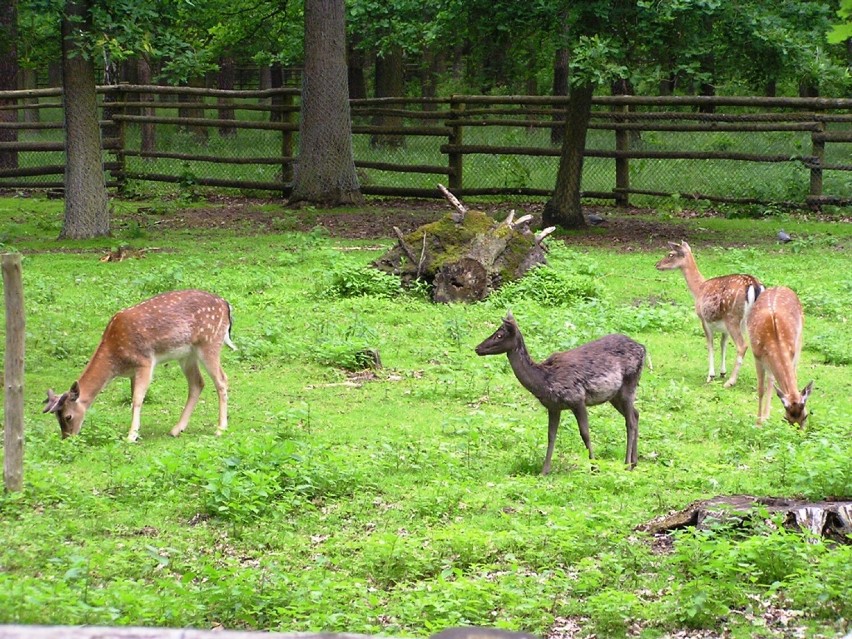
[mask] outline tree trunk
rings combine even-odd
[[[699,61],[701,73],[710,78],[701,82],[699,88],[699,94],[702,96],[714,96],[716,92],[715,84],[715,55],[711,49],[705,55],[701,56]],[[706,15],[703,19],[703,25],[705,34],[709,36],[713,33],[714,21],[712,15]],[[710,104],[700,105],[698,110],[702,113],[715,113],[715,106]]]
[[[553,64],[553,79],[552,92],[553,96],[568,96],[569,92],[569,71],[570,53],[567,47],[563,46],[555,49]],[[562,143],[563,139],[564,126],[559,124],[563,119],[561,113],[554,113],[553,120],[558,123],[551,127],[551,144],[556,145]],[[564,37],[568,35],[567,19],[563,16],[561,29]],[[561,110],[554,106],[554,110]]]
[[[282,95],[274,95],[271,99],[270,122],[279,122],[283,121],[283,114],[280,109],[283,105],[284,101]],[[274,63],[270,68],[270,88],[282,88],[284,84],[283,69],[280,63]]]
[[[433,98],[437,96],[438,78],[443,69],[445,53],[443,49],[438,47],[428,46],[424,49],[421,70],[421,95],[425,98]],[[423,111],[434,111],[438,108],[436,104],[427,102],[422,105]]]
[[[62,87],[62,71],[63,67],[62,60],[57,61],[50,61],[48,64],[48,87],[53,88]]]
[[[35,69],[29,68],[19,69],[20,84],[20,88],[25,90],[37,88],[37,75]],[[23,118],[26,123],[35,123],[40,122],[40,112],[38,108],[28,108],[23,111]],[[34,106],[38,105],[39,101],[37,97],[23,99],[25,104]]]
[[[259,72],[259,89],[264,90],[271,88],[271,70],[270,66],[265,65],[260,67]]]
[[[358,36],[352,35],[347,44],[347,71],[349,95],[350,99],[362,99],[367,97],[366,81],[364,72],[365,58],[364,53],[358,48],[359,40]]]
[[[104,122],[101,132],[102,137],[106,139],[115,138],[119,136],[119,126],[113,118],[117,110],[111,105],[118,100],[125,100],[125,97],[117,98],[115,93],[109,92],[104,95],[102,99],[102,109],[101,118]],[[105,52],[104,57],[103,77],[102,84],[109,86],[115,86],[119,84],[119,67]]]
[[[7,0],[0,8],[0,91],[12,91],[17,89],[18,62],[16,45],[17,5],[17,0]],[[18,154],[16,150],[10,149],[4,150],[0,148],[0,168],[18,168]],[[13,128],[0,128],[0,142],[13,143],[17,141],[17,131]],[[17,109],[0,110],[0,122],[12,123],[17,121]],[[17,100],[0,100],[0,106],[16,104]]]
[[[362,199],[353,157],[350,110],[348,96],[345,35],[345,0],[306,0],[304,9],[305,21],[305,50],[301,108],[299,157],[295,168],[293,189],[290,202],[308,202],[330,206],[344,204],[361,203]]]
[[[403,53],[401,46],[394,46],[383,55],[377,55],[375,66],[375,97],[397,97],[404,94]],[[371,147],[397,148],[404,146],[405,142],[404,136],[397,134],[374,134],[371,138]],[[377,126],[402,127],[402,118],[395,116],[385,116],[379,115],[374,118],[373,124]]]
[[[775,79],[771,79],[766,83],[764,93],[764,97],[775,97],[777,94],[777,82]]]
[[[63,99],[65,123],[65,219],[59,238],[90,238],[110,234],[110,222],[102,154],[96,93],[96,81],[95,68],[90,56],[83,55],[75,34],[90,30],[90,0],[66,0],[62,26]]]
[[[144,122],[140,124],[140,150],[144,153],[152,153],[156,151],[156,128],[154,124],[149,122]],[[147,53],[142,53],[137,59],[137,75],[140,84],[147,85],[152,85],[152,73],[150,59]],[[154,95],[149,93],[142,93],[139,97],[141,102],[154,102]],[[154,116],[156,111],[151,107],[145,107],[141,109],[141,115],[148,117]],[[153,158],[144,158],[147,160],[153,160]]]
[[[202,119],[206,116],[202,97],[192,94],[185,94],[180,96],[179,102],[182,105],[178,110],[179,117],[184,118]],[[192,134],[197,144],[206,146],[208,141],[209,134],[207,126],[191,125],[181,127],[183,131]],[[195,77],[190,79],[189,86],[195,88],[204,87],[205,83],[204,78]]]
[[[132,85],[145,84],[140,78],[138,73],[139,65],[138,61],[136,57],[129,57],[121,62],[120,67],[120,82],[128,83]],[[125,99],[129,102],[136,102],[140,101],[140,94],[135,92],[124,92]],[[141,111],[139,107],[132,106],[124,108],[125,115],[137,116],[141,115]]]
[[[235,62],[233,56],[222,56],[219,61],[220,67],[217,79],[218,89],[233,90],[235,86],[236,68]],[[231,120],[235,119],[235,114],[232,98],[226,97],[220,97],[217,99],[218,105],[218,118],[224,120]],[[219,135],[222,137],[228,137],[232,138],[236,136],[236,127],[228,125],[219,126]]]
[[[568,108],[555,190],[553,196],[546,204],[543,211],[543,222],[545,226],[555,225],[567,229],[585,228],[586,224],[581,208],[581,186],[584,154],[594,86],[589,83],[580,87],[572,87]]]
[[[805,79],[800,81],[799,86],[799,97],[806,98],[810,98],[819,97],[819,88],[816,81],[812,79]]]

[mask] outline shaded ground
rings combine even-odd
[[[152,224],[161,229],[198,229],[227,228],[249,232],[272,232],[307,231],[318,226],[325,228],[332,237],[359,239],[392,238],[394,225],[407,233],[448,213],[451,207],[442,200],[377,200],[360,209],[327,211],[313,208],[286,209],[280,201],[217,197],[210,200],[210,206],[187,208],[169,212],[158,212],[146,208],[124,219],[144,225]],[[600,207],[586,207],[585,214],[603,218],[603,222],[584,230],[562,234],[568,244],[614,248],[626,251],[658,249],[666,246],[666,242],[686,240],[694,246],[712,244],[718,246],[746,246],[755,244],[755,238],[705,229],[698,224],[681,224],[684,220],[715,216],[713,211],[682,211],[670,220],[653,219],[659,215],[651,209]],[[517,215],[533,214],[532,228],[539,228],[543,202],[516,202],[472,206],[502,220],[514,206]],[[774,243],[775,237],[767,236],[765,242]]]

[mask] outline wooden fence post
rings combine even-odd
[[[4,363],[4,389],[5,393],[4,414],[5,423],[4,444],[4,483],[7,492],[20,491],[23,487],[23,447],[24,443],[23,412],[25,321],[21,264],[21,255],[17,253],[2,254],[2,266],[6,319],[5,356]]]
[[[823,195],[823,167],[825,156],[825,121],[819,121],[819,125],[817,129],[811,133],[812,141],[812,155],[815,159],[815,163],[811,165],[810,176],[810,180],[809,197],[813,197],[817,198]]]
[[[448,141],[449,145],[459,145],[463,144],[463,127],[453,122],[460,119],[464,116],[465,103],[458,100],[456,96],[450,97],[450,107],[451,111],[449,115],[448,122],[450,129],[449,137]],[[448,155],[449,173],[448,179],[450,191],[457,192],[463,188],[463,153],[451,151]]]
[[[630,187],[629,168],[629,159],[626,157],[616,157],[615,162],[615,186],[614,193],[616,206],[623,206],[625,207],[629,205],[629,196],[628,191]],[[626,152],[630,150],[631,131],[621,128],[616,128],[615,133],[616,152]],[[613,109],[624,113],[628,113],[630,109],[630,105],[620,105]],[[627,122],[627,119],[615,118],[615,123]]]
[[[126,189],[127,180],[126,177],[126,123],[124,119],[119,119],[114,128],[117,146],[114,150],[115,161],[117,165],[116,169],[112,171],[112,175],[116,182],[118,192],[123,193]],[[122,86],[116,89],[116,96],[115,101],[123,106],[117,109],[119,115],[126,115],[127,109],[124,105],[128,98],[128,95]]]
[[[292,183],[293,177],[293,132],[288,129],[282,130],[282,137],[281,156],[286,159],[282,163],[281,167],[282,175],[282,181],[285,185],[285,190],[287,185]],[[293,122],[293,114],[294,96],[290,93],[286,93],[280,97],[280,105],[282,109],[280,116],[280,121],[288,124]]]

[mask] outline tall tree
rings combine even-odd
[[[582,36],[570,53],[570,90],[557,177],[553,194],[545,205],[543,212],[543,222],[546,226],[555,225],[564,228],[584,228],[586,224],[581,205],[581,186],[587,133],[594,90],[599,84],[626,76],[626,69],[613,61],[618,58],[616,46],[611,41],[597,36],[592,37]],[[586,24],[594,20],[588,17]]]
[[[60,238],[88,238],[110,234],[110,223],[108,202],[103,165],[97,103],[95,65],[85,39],[91,32],[91,0],[66,0],[62,26],[63,97],[65,123],[65,216]]]
[[[0,91],[17,89],[18,64],[17,53],[17,15],[16,0],[6,0],[0,8]],[[18,164],[17,151],[0,149],[0,168],[16,168]],[[15,122],[17,118],[17,109],[0,109],[0,125]],[[0,142],[13,142],[17,140],[16,130],[12,127],[0,127]],[[0,106],[12,106],[15,102],[11,100],[0,100]]]
[[[362,198],[354,164],[347,77],[344,0],[305,0],[304,64],[300,129],[300,150],[295,172],[291,202],[310,202],[325,205],[334,205],[360,203]]]
[[[377,54],[375,62],[375,98],[404,96],[404,59],[402,47],[398,46],[391,46],[387,51]],[[405,137],[400,134],[392,134],[384,133],[371,136],[371,146],[375,147],[398,148],[405,145]],[[403,118],[398,116],[378,115],[373,120],[373,125],[399,128],[403,126]]]

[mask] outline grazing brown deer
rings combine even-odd
[[[785,418],[789,423],[803,426],[807,417],[805,404],[813,389],[813,380],[800,393],[797,383],[797,367],[803,340],[803,313],[800,301],[791,289],[780,286],[766,289],[751,308],[747,320],[747,326],[755,360],[758,382],[758,424],[764,423],[770,415],[771,393],[769,389],[773,386],[785,409]]]
[[[670,242],[671,252],[656,264],[656,268],[661,271],[680,269],[683,273],[688,287],[694,299],[694,307],[705,333],[709,364],[707,382],[711,382],[715,377],[714,346],[714,334],[721,331],[721,352],[720,373],[723,378],[726,374],[726,353],[728,336],[733,339],[737,350],[737,357],[731,376],[724,386],[731,387],[736,383],[739,371],[748,346],[744,337],[746,312],[764,287],[755,277],[745,274],[735,274],[705,279],[699,271],[690,247],[683,241],[679,244]],[[751,289],[753,297],[747,295]]]
[[[548,409],[548,444],[542,475],[550,473],[552,455],[562,410],[569,409],[573,412],[590,459],[594,459],[589,433],[587,407],[609,402],[624,416],[627,432],[625,464],[631,469],[638,463],[638,412],[634,406],[635,396],[646,353],[645,347],[623,335],[611,334],[568,351],[555,353],[539,364],[532,360],[526,349],[523,337],[510,311],[499,329],[474,349],[479,356],[506,353],[517,379]]]
[[[188,398],[177,424],[170,433],[177,437],[186,427],[204,386],[198,363],[202,364],[214,382],[219,397],[219,420],[216,434],[220,435],[227,427],[227,378],[220,364],[220,353],[223,343],[235,350],[230,338],[231,316],[230,305],[220,297],[198,290],[181,290],[162,294],[116,313],[109,322],[94,354],[78,380],[73,383],[69,391],[58,396],[50,389],[44,412],[56,413],[63,438],[79,433],[87,411],[97,396],[113,378],[121,376],[131,377],[132,419],[127,441],[135,441],[138,437],[141,407],[157,364],[168,360],[178,360],[187,379],[189,387]]]

